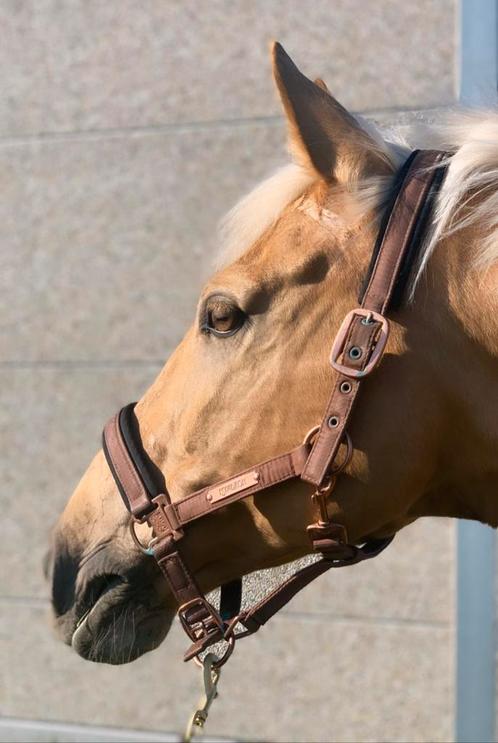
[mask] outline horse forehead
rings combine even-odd
[[[345,232],[346,222],[338,212],[318,204],[315,198],[309,197],[288,208],[277,225],[247,250],[235,261],[217,272],[209,281],[204,290],[204,296],[216,289],[225,286],[240,292],[252,292],[256,287],[270,289],[278,285],[274,282],[280,277],[288,274],[294,263],[300,263],[304,253],[309,254],[323,247],[323,236],[333,233],[338,237]]]
[[[339,211],[321,204],[314,197],[308,196],[303,198],[296,207],[297,211],[301,212],[316,223],[328,230],[336,231],[345,229],[346,221],[341,215]]]

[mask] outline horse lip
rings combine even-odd
[[[68,641],[73,650],[85,659],[96,662],[114,664],[127,663],[156,648],[164,638],[170,627],[172,618],[159,603],[149,603],[144,596],[132,599],[131,584],[117,575],[113,581],[109,581],[91,607],[87,608],[79,618]],[[115,644],[114,636],[109,646],[109,634],[106,630],[111,626],[115,630],[113,612],[123,606],[123,602],[131,604],[133,620],[125,625],[120,626],[121,634],[120,642]],[[131,614],[119,611],[119,620]]]
[[[102,589],[95,598],[92,604],[77,620],[71,639],[71,646],[74,647],[78,632],[84,628],[89,618],[94,611],[107,594],[125,583],[125,580],[119,576],[115,575]]]

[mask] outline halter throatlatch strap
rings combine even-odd
[[[353,447],[347,428],[361,382],[379,365],[387,342],[390,327],[385,316],[393,300],[398,303],[444,172],[442,165],[448,153],[432,151],[415,151],[400,170],[390,206],[383,220],[366,280],[360,307],[347,314],[332,345],[330,362],[337,375],[322,421],[296,449],[258,464],[173,503],[166,488],[158,488],[151,463],[144,449],[132,404],[125,407],[106,424],[103,436],[104,453],[124,502],[132,517],[132,536],[145,553],[154,556],[179,606],[179,618],[192,643],[185,655],[186,660],[197,656],[214,643],[225,640],[227,648],[218,665],[227,660],[237,639],[257,631],[300,590],[329,569],[354,564],[374,557],[389,545],[393,537],[368,541],[360,546],[348,543],[345,526],[330,521],[326,504],[340,474],[351,458]],[[313,549],[323,557],[298,571],[251,609],[241,612],[241,579],[222,586],[219,612],[207,601],[181,552],[184,533],[190,523],[234,502],[297,477],[315,486],[312,498],[318,507],[319,519],[307,528]],[[152,538],[147,548],[140,545],[134,531],[135,524],[145,522],[152,528]],[[337,465],[336,458],[341,443],[345,444],[345,454]]]

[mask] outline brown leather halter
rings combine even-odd
[[[146,553],[154,556],[178,603],[180,620],[192,644],[184,655],[185,660],[197,657],[211,645],[224,640],[227,644],[218,666],[227,660],[237,639],[254,633],[299,591],[317,577],[331,568],[354,564],[375,557],[391,543],[393,536],[356,545],[349,543],[345,526],[330,521],[327,509],[327,499],[334,489],[339,473],[345,469],[353,453],[353,447],[347,428],[361,383],[378,366],[385,349],[390,327],[384,314],[400,304],[409,274],[431,212],[434,200],[444,176],[448,153],[427,150],[413,152],[398,173],[390,205],[386,210],[373,253],[359,308],[351,310],[345,318],[333,343],[330,362],[337,375],[321,424],[307,434],[303,443],[293,450],[251,467],[229,478],[193,493],[173,503],[166,489],[160,492],[155,481],[150,461],[142,445],[132,404],[122,409],[104,428],[103,443],[105,455],[124,502],[132,516],[131,527],[135,541]],[[318,520],[306,528],[313,548],[323,558],[302,568],[252,608],[241,612],[241,579],[222,586],[219,612],[205,597],[184,559],[181,540],[190,523],[242,499],[269,489],[275,485],[298,477],[314,486],[313,500],[318,506]],[[152,528],[153,537],[146,549],[137,541],[134,524],[145,522]],[[340,464],[336,459],[341,442],[345,447]]]

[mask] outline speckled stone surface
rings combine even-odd
[[[453,563],[455,530],[452,521],[444,519],[422,519],[399,533],[394,542],[383,554],[371,562],[367,562],[350,569],[332,570],[300,593],[291,603],[289,611],[296,616],[312,614],[325,619],[329,617],[344,620],[350,619],[384,621],[399,620],[409,622],[425,622],[446,626],[452,622],[454,607]],[[261,593],[290,573],[291,565],[255,574],[246,578],[247,603],[261,598]]]

